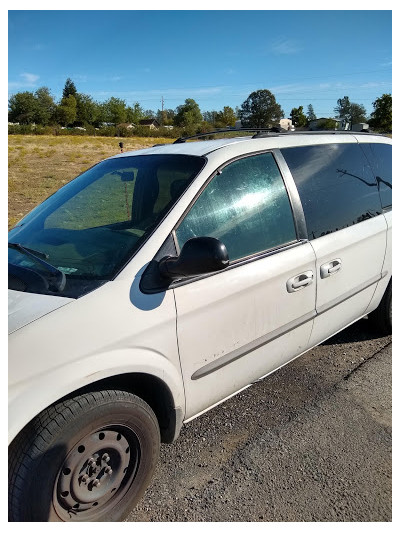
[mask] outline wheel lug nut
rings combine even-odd
[[[82,483],[86,483],[88,479],[88,477],[86,474],[82,476],[81,481]]]
[[[112,473],[112,468],[109,466],[108,465],[105,469],[105,473],[111,475]]]
[[[100,485],[100,481],[99,479],[95,479],[93,482],[93,486],[96,487],[98,487]]]
[[[102,460],[106,462],[109,462],[110,458],[108,454],[106,453],[104,453],[102,457]]]

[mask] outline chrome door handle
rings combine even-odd
[[[289,279],[286,284],[287,290],[289,293],[296,292],[304,288],[309,285],[313,282],[313,271],[310,270],[297,275]]]
[[[321,264],[320,271],[320,275],[322,279],[323,279],[332,275],[338,272],[341,268],[342,263],[341,259],[336,259],[329,262],[322,265]]]

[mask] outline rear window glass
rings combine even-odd
[[[361,144],[362,148],[365,152],[368,160],[370,163],[378,185],[383,208],[391,207],[392,203],[392,145],[380,143],[373,143],[369,144]]]
[[[381,214],[382,210],[377,183],[366,158],[358,144],[325,144],[327,145],[306,146],[282,149],[281,151],[290,169],[299,192],[305,215],[309,239],[314,239],[339,230]]]

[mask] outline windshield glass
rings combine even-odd
[[[204,165],[204,158],[184,155],[139,155],[113,158],[99,163],[60,189],[32,211],[9,232],[9,241],[46,257],[46,262],[65,274],[66,284],[61,295],[78,297],[115,276],[149,236]],[[41,268],[36,260],[16,247],[9,248],[9,263],[20,272],[24,269],[31,272],[35,271],[46,277],[46,269]],[[39,291],[34,283],[30,288],[28,279],[23,290],[30,292],[52,292],[45,288]]]

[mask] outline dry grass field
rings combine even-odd
[[[76,136],[45,136],[11,135],[8,138],[9,153],[8,164],[9,172],[8,223],[9,229],[34,207],[53,193],[63,185],[97,162],[120,152],[119,144],[121,140],[124,144],[124,151],[135,150],[151,146],[157,143],[169,143],[174,139],[133,137],[129,138],[119,138]]]

